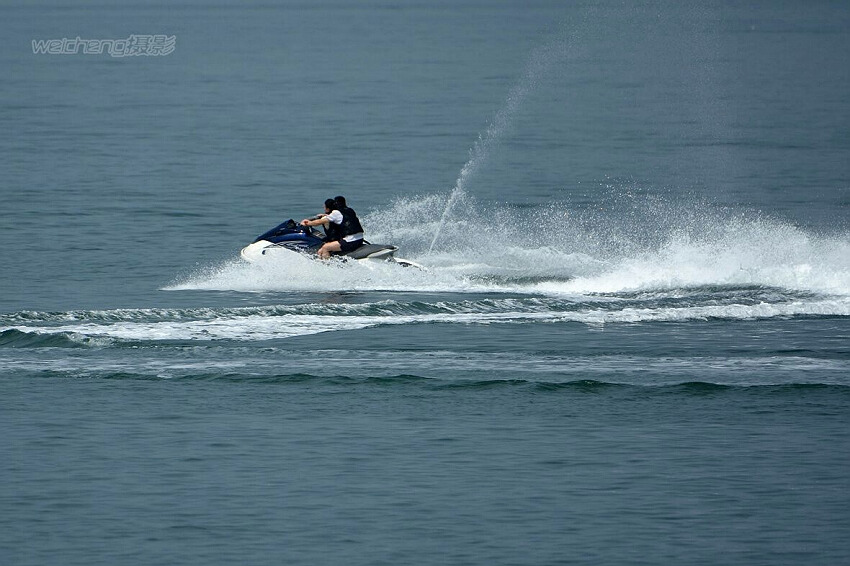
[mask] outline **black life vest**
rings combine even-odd
[[[347,207],[339,209],[344,218],[339,228],[340,232],[339,239],[343,238],[350,235],[362,233],[363,229],[361,224],[354,210]]]

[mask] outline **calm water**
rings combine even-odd
[[[850,8],[840,2],[588,3],[313,3],[35,6],[3,7],[0,97],[0,431],[0,563],[13,565],[264,564],[531,564],[840,564],[850,561],[850,195]],[[316,214],[325,198],[342,193],[361,216],[371,241],[393,243],[426,271],[387,265],[321,264],[299,257],[254,266],[238,260],[239,248],[281,220]],[[177,48],[167,57],[33,54],[33,39],[124,39],[132,34],[174,35]]]

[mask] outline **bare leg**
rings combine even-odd
[[[318,256],[322,259],[329,259],[332,252],[337,252],[341,251],[340,241],[331,241],[333,242],[328,242],[322,245],[318,252]]]

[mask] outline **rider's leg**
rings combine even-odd
[[[331,241],[333,242],[328,242],[322,245],[318,252],[318,256],[322,259],[329,259],[332,252],[340,252],[341,250],[340,241]]]

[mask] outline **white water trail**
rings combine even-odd
[[[539,83],[542,77],[558,63],[564,60],[568,53],[568,43],[560,38],[556,38],[533,52],[522,78],[510,91],[506,100],[484,133],[479,135],[470,152],[470,157],[461,170],[454,187],[449,197],[428,250],[429,256],[432,252],[444,225],[448,219],[455,204],[464,194],[465,188],[470,178],[484,166],[491,152],[509,130],[514,117],[523,102]]]

